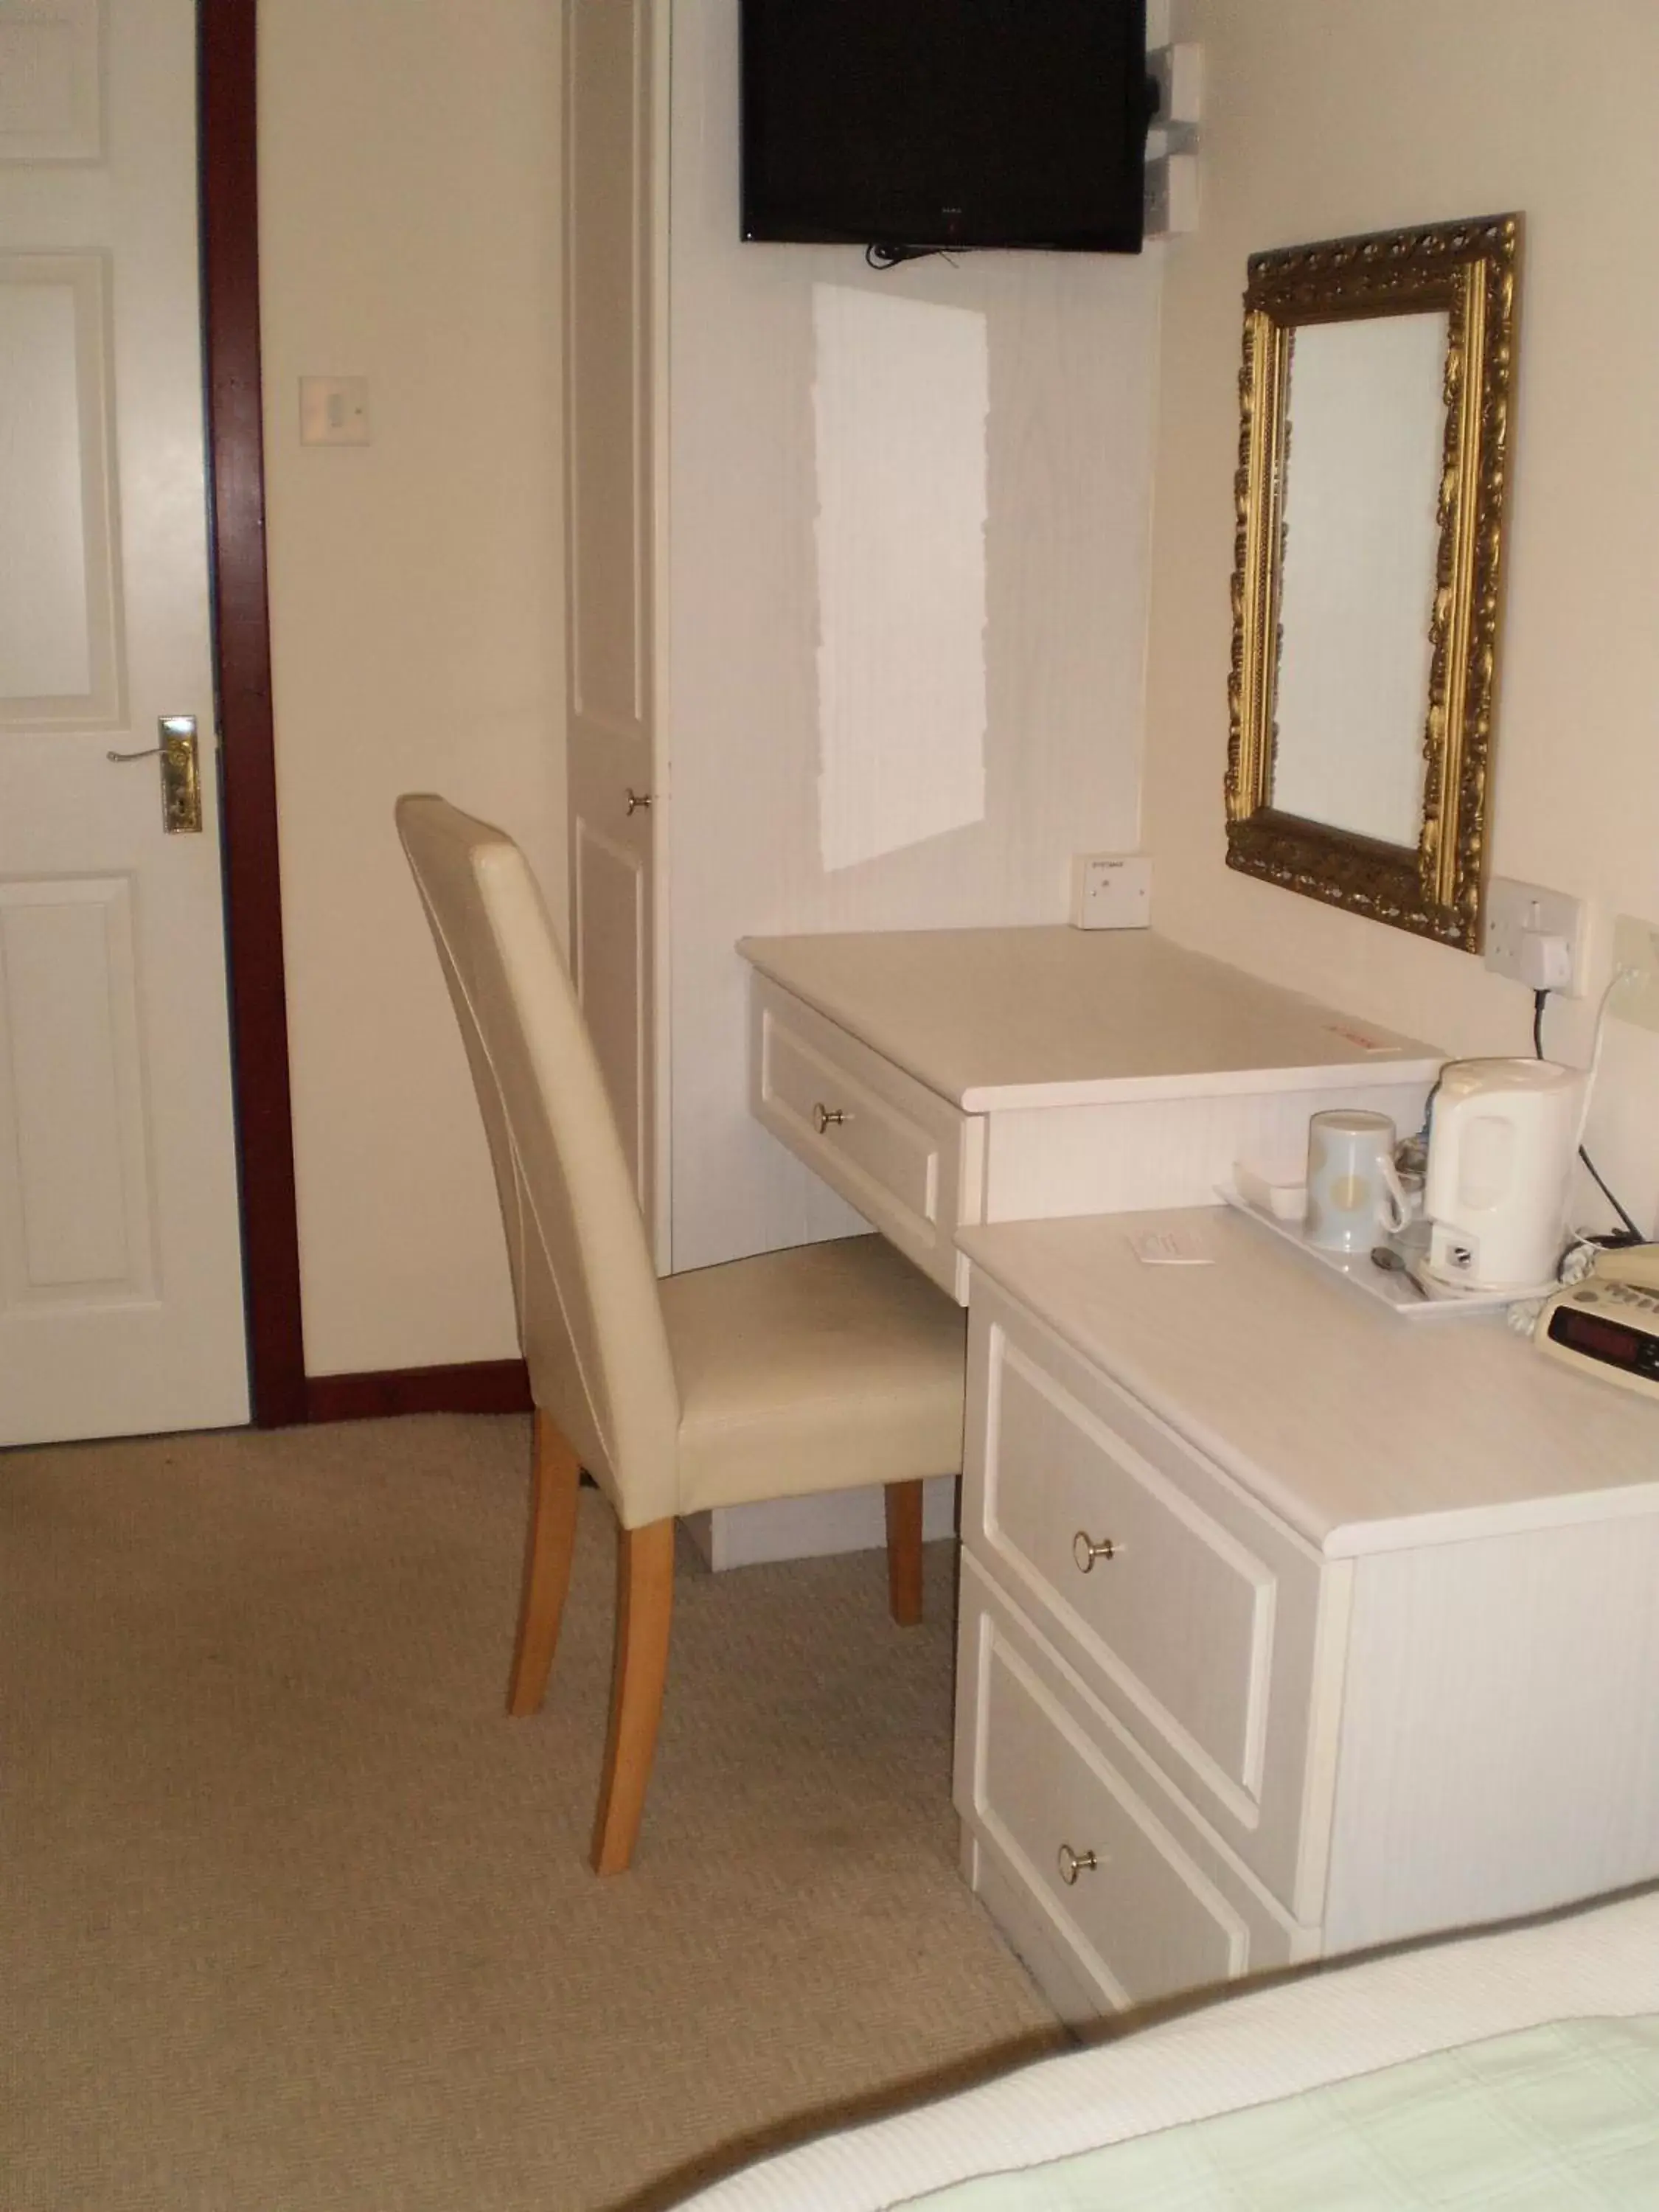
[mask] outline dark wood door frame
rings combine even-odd
[[[265,533],[259,302],[257,96],[257,0],[198,0],[201,246],[216,704],[221,751],[228,975],[240,1162],[243,1260],[252,1421],[259,1426],[430,1411],[521,1413],[532,1403],[522,1359],[310,1378],[305,1373],[284,970]]]
[[[281,1425],[307,1419],[280,883],[265,544],[258,237],[256,0],[198,0],[198,86],[204,365],[210,514],[215,675],[221,761],[231,1042],[240,1150],[244,1273],[252,1417],[258,1426]]]

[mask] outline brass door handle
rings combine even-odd
[[[1099,1863],[1097,1853],[1091,1850],[1080,1855],[1074,1852],[1068,1844],[1061,1843],[1058,1854],[1058,1867],[1061,1880],[1068,1886],[1074,1886],[1082,1873],[1097,1869]]]
[[[649,811],[653,805],[653,795],[649,793],[637,793],[629,786],[626,790],[626,800],[625,813],[630,817],[638,811]]]
[[[167,835],[200,834],[203,825],[196,719],[192,716],[164,716],[158,719],[161,742],[155,746],[127,752],[107,750],[106,758],[119,765],[155,757],[160,758],[163,829]]]
[[[812,1109],[814,1125],[819,1135],[826,1134],[830,1127],[844,1126],[848,1117],[844,1109],[831,1109],[818,1102]]]
[[[1112,1539],[1092,1540],[1085,1530],[1079,1529],[1074,1536],[1073,1546],[1074,1561],[1079,1571],[1086,1574],[1091,1572],[1097,1560],[1112,1561],[1116,1554],[1116,1546]]]

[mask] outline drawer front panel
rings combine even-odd
[[[939,1215],[940,1139],[910,1115],[895,1108],[782,1021],[768,1020],[764,1041],[764,1101],[795,1130],[815,1139],[814,1158],[828,1160],[850,1182],[872,1182],[913,1222],[937,1234]],[[842,1115],[842,1121],[824,1124],[826,1112]]]
[[[1074,1633],[1111,1662],[1175,1738],[1182,1739],[1253,1807],[1260,1801],[1276,1601],[1275,1578],[1265,1564],[1005,1337],[1001,1347],[995,1466],[989,1471],[988,1517],[1000,1547],[1025,1565]]]
[[[1167,1801],[1154,1807],[1131,1781],[1126,1753],[1008,1608],[975,1574],[970,1562],[963,1575],[957,1798],[958,1810],[1027,1906],[1097,1994],[1102,2009],[1118,2009],[1211,1985],[1290,1960],[1294,1935],[1191,1822]]]
[[[963,1504],[963,1540],[1167,1773],[1291,1910],[1310,1908],[1297,1890],[1321,1581],[1318,1562],[1296,1539],[1104,1377],[1084,1367],[982,1283],[976,1285]]]
[[[751,1076],[753,1111],[764,1125],[941,1285],[965,1304],[967,1267],[953,1246],[957,1226],[977,1218],[977,1168],[982,1148],[982,1123],[965,1115],[777,987],[756,980]]]

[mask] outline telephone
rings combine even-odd
[[[1603,1249],[1583,1277],[1554,1293],[1543,1305],[1534,1330],[1534,1341],[1546,1353],[1589,1370],[1607,1379],[1659,1398],[1659,1243]]]

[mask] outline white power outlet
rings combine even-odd
[[[1150,923],[1151,858],[1144,855],[1119,856],[1085,854],[1073,857],[1072,922],[1083,929],[1147,927]]]
[[[1613,1018],[1659,1031],[1659,925],[1621,914],[1615,920],[1613,957],[1615,974],[1623,971],[1626,977],[1613,992],[1608,1002],[1608,1013]]]
[[[1588,917],[1583,900],[1536,884],[1495,877],[1489,884],[1485,912],[1484,964],[1489,970],[1536,988],[1541,982],[1569,997],[1583,997],[1586,986]],[[1539,940],[1554,939],[1565,948],[1565,963],[1559,969],[1538,968],[1539,958],[1551,951]],[[1559,972],[1563,980],[1551,980]]]
[[[1194,43],[1170,43],[1146,50],[1146,72],[1149,82],[1157,87],[1158,104],[1153,118],[1154,127],[1195,126],[1201,121],[1203,94],[1203,47]]]

